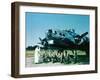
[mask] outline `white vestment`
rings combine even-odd
[[[37,47],[35,49],[34,59],[34,63],[39,63],[39,58],[40,54],[39,56],[40,49],[41,48]]]

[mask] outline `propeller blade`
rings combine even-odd
[[[42,40],[39,36],[39,40],[42,41]]]
[[[43,44],[41,43],[36,43],[39,44]]]
[[[82,38],[88,34],[88,32],[84,32],[86,33],[81,34],[80,38]]]

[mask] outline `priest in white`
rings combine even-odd
[[[40,47],[38,45],[35,49],[34,59],[34,63],[39,63],[40,51]]]

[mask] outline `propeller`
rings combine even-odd
[[[46,45],[48,44],[48,43],[46,38],[42,39],[39,37],[39,40],[42,42],[38,44]]]
[[[39,40],[42,41],[42,40],[39,36]]]
[[[86,36],[88,33],[89,32],[86,32],[80,35],[75,36],[75,43],[78,44],[80,43],[82,38]]]
[[[82,38],[88,34],[88,32],[84,32],[86,33],[81,34],[80,38]]]

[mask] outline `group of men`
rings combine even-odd
[[[44,50],[41,51],[39,46],[38,45],[35,49],[34,58],[34,62],[35,64],[42,63],[49,63],[47,62],[57,63],[57,62],[66,64],[73,61],[74,63],[76,60],[77,55],[76,54],[72,55],[71,55],[66,51],[68,50],[61,50],[63,49],[55,50],[46,50],[42,51]],[[75,53],[74,51],[73,53]]]

